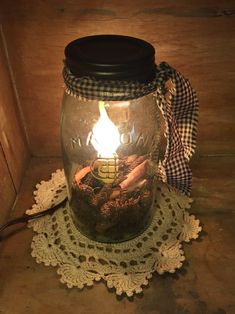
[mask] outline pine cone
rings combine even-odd
[[[84,200],[89,204],[94,206],[98,206],[97,205],[95,198],[95,194],[93,188],[85,184],[78,184],[80,185],[76,185],[77,197],[78,197]]]
[[[131,213],[129,214],[133,214],[132,211],[135,210],[135,206],[138,206],[139,198],[138,196],[137,198],[119,199],[114,200],[106,202],[101,208],[100,211],[103,218],[113,221],[119,220],[122,216],[129,212]]]
[[[108,200],[110,195],[112,192],[112,186],[111,184],[108,184],[104,185],[101,189],[95,196],[97,204],[100,206]]]

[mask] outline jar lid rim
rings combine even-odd
[[[65,63],[73,75],[77,77],[82,77],[86,76],[93,77],[100,80],[126,80],[144,82],[151,81],[155,74],[155,49],[151,44],[144,40],[129,36],[119,35],[107,35],[96,35],[79,38],[69,43],[65,48]]]

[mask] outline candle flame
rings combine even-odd
[[[118,129],[110,119],[106,111],[103,101],[99,101],[99,107],[100,117],[96,124],[94,126],[92,130],[91,142],[93,146],[98,153],[98,157],[105,158],[113,158],[115,154],[117,149],[121,143],[120,142],[120,135]]]

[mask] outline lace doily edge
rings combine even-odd
[[[60,277],[60,282],[67,285],[68,288],[76,287],[82,289],[86,286],[91,286],[95,283],[103,279],[106,283],[107,287],[116,289],[116,294],[120,295],[124,293],[129,297],[136,293],[142,293],[144,286],[148,285],[149,280],[154,273],[163,274],[167,272],[173,273],[182,267],[185,257],[181,242],[189,242],[193,239],[197,239],[202,228],[198,219],[196,219],[194,215],[190,215],[187,211],[184,211],[184,219],[185,225],[191,231],[183,232],[181,233],[175,248],[177,252],[177,265],[175,259],[173,265],[167,263],[164,270],[164,265],[158,266],[158,261],[154,260],[151,266],[147,270],[136,273],[110,272],[107,274],[100,274],[81,267],[77,268],[75,265],[67,263],[61,263],[58,259],[46,260],[35,251],[34,240],[31,245],[32,250],[31,254],[35,259],[37,263],[42,263],[46,266],[50,266],[57,267],[57,273]],[[185,209],[189,209],[193,200],[171,187],[167,188],[175,191],[175,197],[179,196],[184,198],[184,201]],[[63,170],[58,170],[53,173],[50,180],[53,185],[53,181],[57,182],[57,176],[61,180],[64,174]],[[40,187],[49,181],[42,181],[36,186],[37,190],[33,192],[35,196],[36,205],[40,203],[40,196],[38,192]],[[37,234],[34,239],[42,233],[34,229],[34,224],[32,219],[28,226],[33,228]],[[28,210],[27,214],[32,213],[32,210]],[[119,281],[122,281],[122,285],[119,285]],[[133,281],[132,275],[136,276]],[[34,209],[38,211],[39,207]],[[80,279],[84,276],[84,280]],[[127,286],[124,289],[123,286]]]

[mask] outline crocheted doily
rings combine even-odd
[[[190,208],[192,200],[166,184],[158,181],[156,188],[156,213],[149,227],[139,236],[131,240],[120,243],[101,243],[90,240],[80,233],[75,226],[71,217],[71,212],[68,202],[65,207],[58,209],[53,215],[31,220],[28,225],[37,233],[33,237],[31,247],[33,256],[37,263],[43,263],[47,266],[57,266],[57,273],[61,276],[60,281],[70,288],[74,286],[82,289],[85,285],[92,286],[94,281],[105,280],[109,288],[115,288],[117,296],[126,293],[129,297],[136,293],[140,293],[155,271],[160,274],[167,272],[173,273],[181,266],[185,258],[181,242],[188,242],[192,239],[196,239],[201,229],[199,222],[193,215],[189,215],[186,209]],[[65,178],[63,170],[57,170],[49,181],[43,181],[36,186],[35,197],[35,203],[31,210],[27,210],[27,214],[38,212],[50,207],[54,204],[61,202],[67,195]]]

